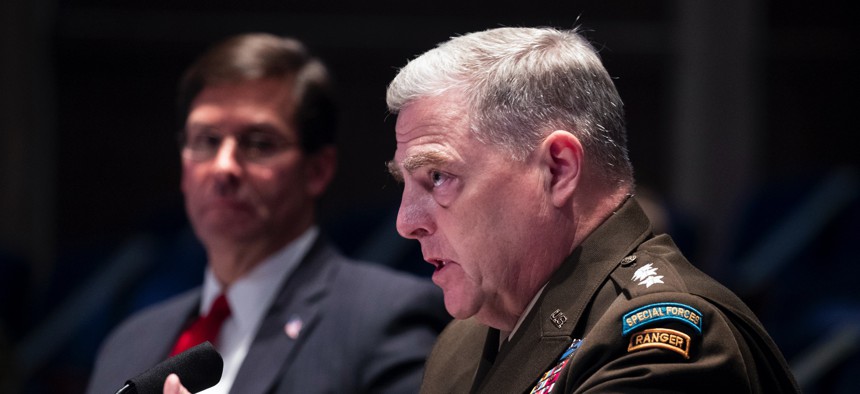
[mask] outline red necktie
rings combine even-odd
[[[224,321],[230,314],[229,306],[225,295],[221,294],[215,301],[211,309],[207,315],[199,317],[184,331],[181,334],[170,354],[171,357],[201,343],[208,341],[215,343],[219,333],[221,326]]]

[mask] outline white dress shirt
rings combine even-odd
[[[224,367],[221,379],[218,384],[209,389],[199,392],[207,394],[228,394],[262,320],[282,285],[311,247],[319,232],[317,227],[313,226],[294,241],[262,262],[246,275],[233,283],[227,291],[226,297],[232,314],[223,322],[216,346],[224,361]],[[208,266],[205,273],[200,310],[200,315],[206,315],[217,297],[222,293],[221,285]]]

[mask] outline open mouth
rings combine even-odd
[[[449,262],[445,260],[437,259],[428,259],[427,261],[433,265],[434,265],[435,269],[437,272],[443,269]]]

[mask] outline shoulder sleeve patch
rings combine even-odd
[[[695,329],[698,334],[702,334],[702,328],[703,324],[701,312],[685,304],[665,302],[666,303],[654,303],[637,308],[623,315],[622,320],[622,335],[625,336],[637,328],[657,322],[674,321],[679,321]]]
[[[644,349],[655,348],[667,349],[675,352],[681,354],[684,358],[689,359],[691,338],[686,334],[676,330],[661,328],[655,328],[653,329],[647,329],[634,333],[630,338],[628,348],[628,353]]]

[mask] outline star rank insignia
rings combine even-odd
[[[662,281],[663,275],[657,275],[657,268],[652,266],[652,263],[649,263],[636,270],[631,280],[639,281],[638,285],[644,285],[649,288],[652,285],[660,283],[665,283]]]

